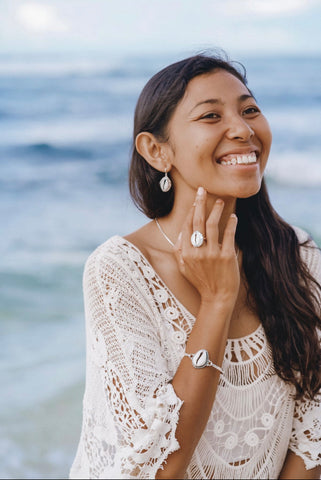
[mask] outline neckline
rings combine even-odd
[[[122,240],[123,244],[126,244],[132,248],[137,252],[147,265],[153,272],[158,281],[167,292],[173,299],[182,311],[185,311],[194,323],[196,321],[196,317],[182,304],[169,288],[154,268],[146,257],[141,251],[138,247],[128,240],[123,237],[119,235],[115,235],[113,238]],[[227,338],[227,342],[230,343],[237,342],[241,342],[253,336],[257,336],[263,329],[262,323],[260,323],[256,329],[248,334],[241,337]]]

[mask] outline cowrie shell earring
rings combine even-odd
[[[167,192],[171,189],[172,183],[170,179],[167,174],[167,172],[165,169],[164,175],[159,182],[160,187],[162,191],[166,193]]]

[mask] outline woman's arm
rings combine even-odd
[[[177,479],[183,478],[194,451],[207,423],[214,401],[220,373],[212,367],[196,370],[189,358],[183,358],[171,383],[177,396],[184,402],[180,410],[176,433],[176,438],[180,446],[179,450],[169,455],[163,468],[158,471],[156,478],[162,479],[164,478]],[[218,309],[217,304],[201,306],[197,320],[197,322],[187,344],[186,351],[190,353],[195,353],[203,347],[208,351],[210,359],[216,364],[221,365],[227,336],[229,314]],[[204,324],[214,319],[213,328],[203,328]]]
[[[304,463],[303,459],[291,451],[289,450],[287,454],[285,462],[280,475],[280,480],[301,479],[299,480],[312,479],[320,479],[321,473],[321,466],[320,466],[307,470]]]
[[[186,345],[186,353],[195,353],[201,349],[206,349],[209,353],[210,360],[217,365],[221,365],[225,349],[230,320],[234,307],[239,288],[240,279],[239,268],[235,252],[234,241],[237,220],[235,216],[230,216],[225,229],[222,246],[219,245],[219,223],[224,206],[223,201],[217,201],[206,222],[207,245],[196,249],[190,245],[191,231],[198,230],[205,233],[205,222],[206,192],[196,197],[196,206],[192,209],[183,229],[181,238],[176,249],[177,258],[181,273],[197,288],[201,297],[201,306],[193,329]],[[184,356],[173,379],[172,384],[177,395],[184,402],[180,412],[176,435],[180,449],[169,455],[163,470],[159,469],[156,478],[183,478],[191,458],[208,420],[215,397],[220,373],[212,367],[197,370],[193,367],[190,359]]]

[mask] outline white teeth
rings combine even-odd
[[[256,163],[257,159],[256,160],[256,155],[253,151],[251,154],[245,155],[236,155],[232,157],[227,160],[223,160],[221,161],[221,165],[227,165],[246,164],[251,164]]]

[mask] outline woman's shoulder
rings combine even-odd
[[[123,237],[119,235],[114,235],[101,244],[90,254],[85,263],[83,274],[83,288],[86,293],[94,285],[99,284],[104,290],[108,287],[109,290],[116,288],[119,291],[127,292],[135,285],[139,284],[144,271],[146,270],[145,265],[144,258],[139,250],[132,244]]]
[[[127,240],[123,237],[119,235],[114,235],[98,246],[92,251],[86,261],[86,265],[96,263],[94,264],[98,264],[108,262],[115,262],[122,263],[126,260],[139,262],[141,260],[141,256],[137,248]]]
[[[142,261],[146,257],[149,261],[149,249],[148,247],[151,236],[150,229],[152,222],[151,222],[136,230],[136,231],[124,236],[114,235],[95,248],[93,252],[89,255],[88,260],[89,261],[106,258],[115,259],[128,257],[135,262]]]
[[[292,225],[292,228],[296,234],[302,254],[304,254],[310,256],[308,257],[316,255],[318,258],[320,254],[320,249],[314,240],[311,234],[306,231],[303,229],[297,226]]]
[[[321,253],[320,249],[310,234],[301,228],[296,226],[292,226],[292,227],[296,234],[299,242],[300,248],[301,258],[306,264],[312,276],[320,283],[321,281]]]
[[[311,240],[312,242],[312,238],[310,234],[306,231],[300,227],[293,225],[291,225],[292,228],[296,234],[297,237],[300,244],[304,244],[306,242]]]
[[[300,247],[306,248],[307,247],[313,247],[315,250],[320,251],[320,249],[314,240],[311,234],[309,233],[305,230],[300,227],[292,225],[291,226],[292,228],[296,234],[297,237],[299,242]]]

